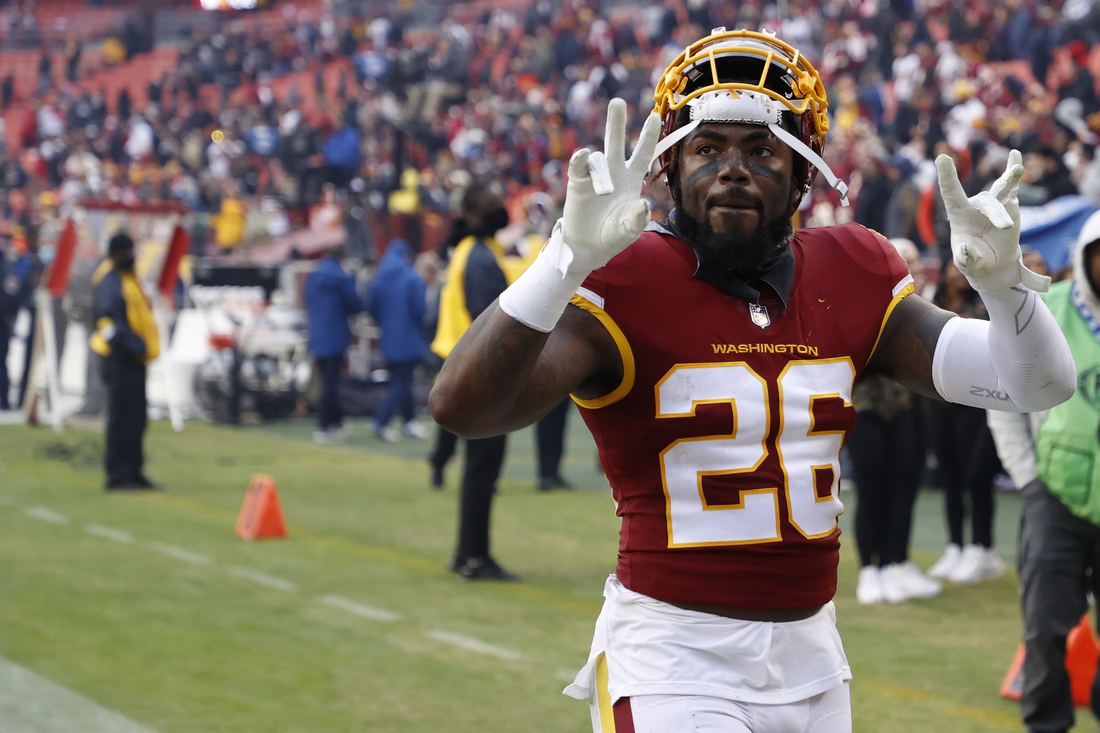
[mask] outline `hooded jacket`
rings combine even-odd
[[[348,321],[348,317],[364,310],[363,304],[356,291],[354,279],[343,270],[335,258],[326,258],[306,280],[305,293],[309,326],[309,348],[315,357],[323,359],[343,356],[351,342],[351,331]]]
[[[1100,525],[1100,396],[1100,298],[1088,278],[1084,252],[1090,243],[1100,240],[1100,211],[1087,220],[1079,237],[1073,259],[1074,280],[1056,283],[1043,297],[1065,335],[1076,365],[1078,386],[1070,400],[1051,409],[1039,428],[1036,444],[1038,474],[1051,493],[1058,497],[1074,514],[1096,525]]]
[[[409,262],[411,247],[405,239],[394,239],[388,246],[372,282],[367,299],[366,308],[381,330],[381,348],[384,359],[390,364],[405,364],[418,362],[428,354],[427,344],[423,335],[423,321],[426,310],[426,286]]]

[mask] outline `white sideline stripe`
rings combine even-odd
[[[556,679],[567,682],[572,683],[575,679],[577,675],[576,671],[561,669],[556,672],[555,675]]]
[[[320,599],[320,603],[369,619],[386,622],[393,622],[401,619],[400,614],[386,610],[358,603],[342,597],[328,594]]]
[[[29,670],[0,657],[0,728],[6,733],[70,733],[75,730],[84,733],[154,733],[151,729],[142,726]]]
[[[466,650],[497,657],[506,660],[517,660],[524,659],[523,655],[518,652],[488,644],[477,639],[454,633],[441,630],[430,630],[425,633],[428,637],[440,642],[458,647]]]
[[[95,524],[87,524],[84,528],[86,533],[99,537],[112,540],[124,544],[129,544],[133,542],[133,537],[130,533],[117,529],[106,526]]]
[[[297,590],[297,586],[290,581],[254,570],[238,566],[228,566],[226,569],[227,573],[235,577],[245,579],[267,587],[287,592],[293,592]]]
[[[29,516],[40,520],[60,525],[65,525],[69,524],[69,520],[67,516],[56,511],[43,506],[36,505],[25,508],[24,513]]]
[[[152,549],[162,554],[191,564],[200,565],[211,564],[212,558],[203,554],[186,549],[158,542],[151,542]]]
[[[4,495],[0,495],[0,506],[13,507],[17,506],[17,502],[10,497]]]

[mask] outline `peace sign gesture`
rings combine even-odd
[[[660,117],[653,113],[647,119],[630,159],[625,158],[626,103],[617,97],[609,102],[603,152],[592,152],[587,149],[576,150],[569,163],[567,192],[561,224],[563,244],[558,263],[559,269],[588,272],[601,267],[635,240],[643,231],[650,218],[649,204],[640,198],[650,160],[660,135]]]
[[[1020,213],[1017,195],[1023,171],[1022,156],[1018,150],[1011,150],[1005,172],[988,189],[968,199],[958,178],[953,158],[942,153],[936,160],[940,188],[951,230],[951,244],[954,262],[975,287],[990,293],[999,292],[1020,284],[1039,292],[1044,292],[1049,288],[1050,278],[1033,273],[1022,264],[1020,246]]]

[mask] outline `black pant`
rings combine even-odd
[[[944,483],[946,510],[950,542],[963,545],[964,492],[969,494],[972,526],[972,542],[988,548],[992,546],[992,523],[994,507],[992,481],[1000,467],[992,437],[987,425],[985,410],[952,403],[932,401],[932,413],[934,446]]]
[[[321,430],[336,428],[342,424],[343,416],[338,397],[338,387],[343,361],[343,355],[334,357],[317,358],[316,363],[321,375],[321,393],[318,408],[318,423]]]
[[[11,325],[5,321],[6,316],[0,313],[0,409],[6,410],[10,408],[10,383],[7,365],[7,358],[11,334]]]
[[[564,449],[564,437],[567,419],[571,406],[571,400],[567,398],[556,406],[540,420],[536,423],[536,439],[539,477],[553,479],[559,477],[560,464]]]
[[[429,459],[432,466],[440,470],[444,469],[456,451],[458,436],[454,433],[438,425],[436,436],[435,444]]]
[[[491,506],[505,454],[506,434],[487,438],[466,440],[466,459],[459,501],[459,517],[458,540],[455,556],[458,565],[462,565],[468,559],[489,556],[489,531]]]
[[[1021,523],[1019,569],[1023,590],[1021,601],[1024,620],[1025,657],[1020,713],[1030,732],[1066,732],[1074,723],[1074,708],[1065,661],[1067,635],[1088,609],[1087,592],[1100,599],[1100,528],[1074,515],[1036,479],[1024,487],[1024,505]],[[1099,673],[1094,680],[1091,697],[1092,711],[1100,717],[1100,677]]]
[[[913,506],[919,486],[924,459],[924,443],[920,406],[915,406],[887,420],[873,412],[861,412],[857,414],[855,427],[848,442],[858,499],[855,521],[855,533],[862,565],[878,564],[883,565],[905,562],[907,558]]]
[[[143,439],[147,422],[146,383],[146,367],[141,364],[135,364],[126,357],[115,356],[103,360],[103,374],[108,393],[105,465],[108,485],[130,484],[143,479]]]

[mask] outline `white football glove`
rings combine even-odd
[[[958,178],[953,158],[942,153],[935,161],[939,176],[939,184],[951,230],[951,244],[954,263],[975,287],[989,293],[1000,292],[1020,284],[1034,291],[1043,292],[1048,290],[1051,279],[1032,272],[1023,265],[1020,247],[1020,214],[1017,193],[1023,172],[1022,157],[1018,150],[1012,150],[1004,173],[989,189],[968,199]]]
[[[639,237],[650,220],[649,204],[640,198],[652,155],[660,136],[660,116],[652,113],[646,121],[630,159],[625,159],[626,102],[617,98],[611,100],[608,107],[604,151],[594,153],[585,148],[576,151],[569,162],[567,191],[561,221],[561,237],[553,237],[550,246],[558,244],[554,262],[559,272],[587,273],[600,268]]]

